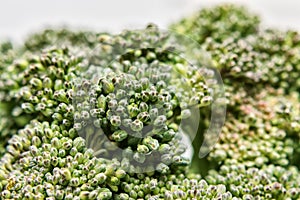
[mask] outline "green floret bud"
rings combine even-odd
[[[157,150],[159,146],[159,142],[155,139],[154,139],[151,137],[145,137],[147,138],[143,139],[143,144],[146,146],[151,150]]]
[[[135,120],[131,123],[130,127],[132,131],[137,132],[141,131],[143,128],[143,122],[141,122],[141,121],[137,119]]]
[[[133,159],[139,163],[144,163],[146,158],[145,154],[144,154],[138,152],[134,153],[133,158]]]
[[[24,103],[22,104],[22,108],[26,113],[30,113],[29,114],[34,112],[35,111],[35,107],[30,103]]]
[[[138,145],[137,150],[139,153],[146,154],[149,152],[149,148],[145,145]]]
[[[119,130],[115,132],[112,134],[112,139],[118,142],[120,142],[126,139],[128,135],[126,131],[122,130]]]
[[[96,197],[99,199],[108,200],[112,198],[112,192],[109,190],[105,188],[101,189],[100,188],[99,195]]]

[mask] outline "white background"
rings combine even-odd
[[[188,14],[205,6],[215,4],[219,2],[235,2],[247,5],[249,9],[261,15],[265,25],[275,27],[300,29],[300,1],[296,0],[229,0],[225,1],[219,0],[23,0],[0,0],[0,39],[12,39],[18,42],[22,41],[27,35],[33,31],[37,31],[43,28],[48,27],[66,26],[74,28],[81,28],[99,31],[119,31],[125,28],[142,28],[149,22],[153,22],[157,24],[162,28],[166,29],[168,24],[183,16]]]

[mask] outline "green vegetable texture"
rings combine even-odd
[[[299,170],[300,156],[300,35],[297,31],[289,30],[264,29],[260,24],[260,18],[243,7],[229,4],[222,4],[202,10],[169,26],[176,34],[160,30],[155,24],[149,24],[144,30],[125,30],[118,34],[49,29],[32,35],[20,46],[14,46],[11,42],[3,41],[0,46],[0,199],[76,199],[118,199],[122,200],[145,199],[153,200],[164,199],[235,199],[300,199],[300,174]],[[187,152],[192,149],[195,154],[187,156]],[[217,79],[218,73],[222,79],[223,85]],[[213,117],[226,115],[226,119],[222,122],[222,117]],[[189,137],[191,141],[185,141],[184,137]],[[200,154],[209,150],[208,154]]]

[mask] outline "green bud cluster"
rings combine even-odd
[[[272,87],[285,89],[287,94],[290,91],[298,91],[300,87],[299,71],[300,71],[299,65],[300,37],[299,33],[291,30],[285,32],[270,29],[258,32],[254,35],[249,35],[245,38],[235,39],[234,37],[230,37],[218,43],[214,38],[207,39],[203,45],[203,48],[211,54],[213,65],[219,69],[226,84],[233,85],[233,81],[240,82],[242,79],[244,86],[250,88],[254,85],[261,87],[267,84],[272,86]]]
[[[228,4],[222,4],[209,8],[204,8],[192,16],[183,19],[177,23],[172,25],[171,28],[182,34],[187,35],[201,44],[202,51],[207,52],[211,58],[211,64],[219,70],[225,83],[234,86],[236,82],[241,83],[250,89],[254,86],[264,87],[265,83],[273,87],[285,89],[287,93],[290,91],[298,91],[300,87],[299,70],[299,55],[300,41],[299,32],[292,30],[283,31],[275,29],[265,29],[260,26],[260,21],[258,16],[248,12],[244,7]],[[196,59],[201,58],[201,51],[195,49],[192,56]],[[185,46],[191,47],[190,43]]]
[[[139,31],[124,31],[117,35],[110,35],[104,34],[99,36],[99,45],[92,53],[91,63],[94,65],[87,70],[85,80],[76,86],[73,104],[76,111],[74,117],[76,130],[86,138],[91,148],[96,149],[98,156],[115,157],[121,156],[120,160],[129,171],[151,170],[155,169],[165,173],[169,169],[168,164],[185,165],[189,163],[180,156],[185,150],[179,131],[179,124],[184,120],[188,120],[194,110],[198,111],[199,107],[209,106],[212,101],[212,87],[206,84],[208,77],[203,77],[203,72],[190,64],[173,50],[177,48],[169,41],[171,36],[160,32],[155,25],[149,25],[146,29]],[[124,150],[128,152],[124,161],[124,153],[119,153]],[[135,165],[139,168],[131,168]],[[112,62],[107,62],[110,58]]]
[[[202,9],[195,17],[186,18],[171,27],[180,32],[185,33],[200,43],[203,49],[211,58],[210,63],[219,70],[225,84],[227,111],[227,117],[218,142],[207,158],[214,166],[215,170],[209,170],[205,179],[211,184],[225,184],[227,189],[235,197],[242,199],[299,199],[299,193],[299,132],[300,117],[299,98],[299,32],[290,30],[284,31],[260,28],[258,17],[243,11],[238,19],[237,14],[243,9],[234,5],[222,5],[207,9]],[[195,51],[193,55],[195,59],[201,58],[201,51]],[[224,13],[220,16],[218,10],[227,10],[230,6],[232,12]],[[201,126],[205,128],[209,125],[209,118],[205,117],[207,121]],[[238,29],[232,28],[240,24],[247,25]],[[203,136],[210,139],[211,135],[208,134]],[[203,13],[210,13],[206,17]],[[203,115],[209,116],[208,112]],[[239,22],[233,21],[237,18]]]
[[[287,167],[287,168],[271,164],[265,165],[261,168],[253,167],[249,167],[238,161],[238,160],[233,159],[231,160],[227,160],[225,164],[221,166],[220,170],[216,171],[215,170],[211,170],[206,178],[207,182],[214,185],[219,184],[224,184],[229,192],[235,197],[239,199],[295,199],[299,199],[300,192],[299,187],[300,189],[299,180],[300,180],[299,171],[296,167]]]
[[[248,97],[245,92],[241,91],[229,97],[231,103],[235,105],[229,105],[230,112],[223,127],[219,142],[209,156],[209,158],[218,162],[223,162],[229,159],[234,159],[244,164],[249,167],[261,167],[266,164],[270,163],[282,166],[288,166],[294,155],[295,145],[299,145],[299,139],[296,139],[299,132],[299,121],[296,120],[300,110],[299,105],[297,102],[298,97],[294,95],[294,98],[288,99],[283,97],[279,98],[280,92],[270,88],[265,88],[265,90],[257,94],[253,97]]]
[[[15,58],[17,53],[16,53],[12,43],[9,41],[5,41],[7,42],[1,42],[0,45],[0,72],[3,73],[1,72],[5,71],[5,67],[13,63],[13,62]]]
[[[137,166],[141,164],[147,168],[151,167],[165,173],[169,165],[186,165],[189,163],[180,156],[185,150],[184,144],[180,145],[181,141],[181,137],[179,131],[179,124],[191,116],[191,109],[197,109],[209,105],[212,99],[210,89],[206,84],[201,72],[195,68],[178,63],[173,66],[167,65],[158,60],[154,60],[149,64],[140,54],[138,58],[131,58],[139,61],[132,62],[129,60],[124,60],[120,63],[112,63],[109,67],[114,70],[106,70],[100,74],[96,85],[87,80],[82,81],[82,83],[77,86],[73,101],[75,112],[75,128],[84,135],[84,138],[89,138],[88,143],[100,151],[101,155],[105,154],[110,157],[118,154],[113,150],[132,151],[131,155],[124,160],[124,153],[120,154],[122,162],[126,163],[130,162],[136,163]],[[103,151],[103,146],[108,145],[109,141],[103,143],[103,132],[113,144],[111,146],[117,145],[117,147],[110,147],[111,152]],[[97,146],[96,140],[101,141]],[[184,77],[186,81],[181,81]]]
[[[89,48],[91,49],[95,47],[98,41],[98,36],[101,34],[89,31],[73,31],[68,29],[62,28],[64,29],[47,29],[41,32],[33,34],[28,37],[24,43],[24,47],[21,49],[24,51],[35,52],[39,52],[44,49],[47,49],[55,47],[56,48],[69,47],[75,51],[76,49],[76,51],[80,48],[84,48],[88,49]]]
[[[1,196],[6,199],[43,199],[47,198],[62,199],[111,199],[113,192],[117,192],[121,179],[125,177],[126,172],[120,168],[120,163],[115,160],[107,160],[94,157],[92,149],[87,149],[85,145],[85,140],[75,134],[74,129],[67,130],[55,123],[41,122],[33,120],[23,129],[19,130],[18,134],[14,135],[10,140],[6,148],[7,150],[0,160],[0,184],[2,188]]]
[[[93,55],[91,59],[93,64],[100,66],[110,64],[106,61],[121,60],[123,59],[128,60],[135,57],[143,57],[150,62],[156,59],[168,62],[172,61],[177,63],[183,60],[180,56],[172,53],[176,44],[170,42],[170,37],[169,33],[165,33],[159,30],[157,26],[153,24],[149,24],[146,29],[138,30],[125,30],[120,33],[116,35],[104,34],[100,34],[98,38],[99,43],[95,49],[93,49]]]
[[[52,120],[62,124],[66,127],[71,127],[73,122],[73,108],[71,103],[73,78],[78,76],[82,70],[83,66],[80,63],[81,59],[70,55],[67,49],[62,50],[51,50],[39,56],[33,55],[23,56],[28,58],[16,61],[12,64],[8,66],[6,71],[0,74],[0,98],[1,102],[0,106],[3,110],[1,114],[4,117],[1,117],[0,130],[3,137],[6,135],[11,135],[15,133],[14,129],[18,129],[24,127],[31,119],[38,118],[39,120],[52,121]]]
[[[0,105],[0,139],[1,137],[0,146],[0,156],[4,152],[7,141],[15,132],[16,134],[16,130],[13,123],[12,122],[13,119],[9,117],[8,113],[10,112],[9,110],[9,106],[3,102],[1,100]],[[6,67],[12,64],[17,56],[17,53],[13,47],[13,44],[9,41],[4,42],[0,43],[0,74],[5,73],[6,69]],[[19,123],[21,123],[21,118]]]
[[[149,200],[156,199],[162,200],[163,199],[171,200],[176,199],[220,199],[224,200],[227,199],[232,199],[231,193],[227,191],[225,185],[221,184],[215,185],[210,185],[198,175],[191,174],[187,176],[186,174],[178,172],[174,174],[163,175],[156,178],[142,176],[134,177],[126,176],[124,181],[121,186],[124,192],[114,196],[114,199],[145,199]]]
[[[93,78],[86,69],[85,61],[80,57],[74,57],[66,48],[49,50],[40,55],[36,53],[24,54],[24,58],[11,64],[6,72],[1,74],[1,101],[8,105],[9,111],[5,112],[1,122],[5,126],[9,117],[14,120],[10,122],[18,127],[27,126],[12,135],[6,146],[6,150],[1,159],[1,179],[2,197],[6,199],[12,198],[19,199],[41,199],[45,198],[64,199],[109,199],[120,190],[119,186],[128,171],[133,176],[146,170],[131,163],[144,163],[148,155],[153,154],[151,162],[156,164],[147,166],[148,176],[153,176],[156,171],[163,174],[182,169],[179,167],[188,165],[189,161],[181,156],[185,151],[185,146],[181,141],[181,133],[178,126],[181,121],[190,117],[189,108],[207,106],[210,102],[210,91],[200,71],[188,64],[173,53],[167,53],[167,49],[161,53],[148,49],[141,53],[130,51],[121,57],[118,62],[109,66],[111,72],[106,74],[107,68],[97,67],[96,71],[101,71],[101,77],[95,85],[87,81],[78,86],[77,79],[84,78]],[[87,134],[99,136],[98,140],[83,139],[77,135],[82,131]],[[108,155],[114,153],[116,146],[122,148],[122,155],[117,160]],[[91,141],[98,148],[96,152],[84,146]],[[23,124],[18,124],[20,119],[24,119]],[[84,101],[78,102],[83,97]],[[187,89],[193,89],[192,93]],[[89,124],[91,118],[93,123]],[[182,82],[183,77],[186,81]]]
[[[5,104],[0,104],[0,139],[1,137],[0,146],[0,155],[2,155],[5,151],[5,147],[8,141],[12,135],[16,134],[17,131],[14,126],[13,119],[14,118],[9,117],[8,118],[9,114],[7,114],[7,109]],[[27,124],[27,120],[25,120],[26,122]]]
[[[200,11],[195,13],[191,16],[187,17],[172,25],[171,24],[171,29],[181,34],[189,36],[201,44],[208,38],[213,38],[214,40],[219,42],[224,40],[229,37],[240,38],[244,37],[250,34],[256,33],[259,27],[260,20],[258,16],[249,12],[247,8],[231,4],[223,4],[201,9]]]

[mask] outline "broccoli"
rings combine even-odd
[[[75,196],[83,199],[110,198],[112,194],[116,195],[122,191],[119,187],[126,173],[141,176],[144,171],[151,176],[162,174],[169,174],[173,171],[184,171],[189,162],[186,158],[182,157],[186,147],[181,141],[182,133],[179,128],[179,123],[190,117],[190,109],[194,107],[198,109],[209,104],[211,100],[209,87],[205,83],[200,71],[194,66],[190,65],[174,53],[168,50],[173,47],[158,50],[146,47],[137,52],[126,48],[127,52],[119,57],[117,61],[111,62],[106,66],[99,65],[87,67],[84,56],[73,55],[67,48],[47,50],[40,55],[36,53],[24,54],[24,58],[10,65],[10,69],[1,75],[2,83],[3,103],[8,104],[11,110],[7,115],[13,119],[12,123],[19,125],[16,119],[23,118],[27,119],[26,126],[11,137],[6,147],[6,151],[1,160],[1,184],[6,187],[2,194],[4,198],[15,198],[19,199],[53,197],[60,199],[64,198],[71,199]],[[156,40],[160,39],[158,30],[154,30]],[[111,45],[117,46],[118,36],[110,36],[116,38],[116,42]],[[182,82],[181,77],[185,77],[186,82]],[[128,36],[134,38],[134,32]],[[95,72],[101,77],[94,77]],[[34,181],[28,183],[29,178]],[[96,83],[91,82],[96,79]]]
[[[299,37],[299,33],[290,30],[285,32],[271,29],[263,30],[254,35],[250,35],[244,38],[236,39],[229,37],[221,42],[217,42],[212,39],[208,39],[203,43],[203,47],[206,51],[211,53],[212,61],[214,66],[219,69],[226,84],[230,84],[230,81],[238,81],[242,80],[245,87],[249,88],[255,85],[261,87],[265,85],[270,85],[275,88],[282,88],[288,93],[293,90],[297,92],[300,88],[299,69],[299,55],[298,51],[300,43]]]
[[[233,196],[249,199],[258,198],[274,199],[299,198],[298,172],[299,154],[299,93],[299,59],[297,59],[299,50],[299,32],[290,30],[284,31],[269,29],[265,30],[253,24],[244,22],[252,17],[241,18],[240,23],[249,25],[242,30],[253,30],[253,32],[237,36],[235,32],[224,33],[222,27],[229,27],[233,24],[228,20],[212,23],[212,26],[219,23],[223,25],[216,28],[215,35],[207,35],[202,32],[201,26],[192,28],[185,23],[192,25],[203,22],[202,15],[198,14],[193,18],[187,18],[171,26],[179,31],[184,32],[201,44],[203,49],[208,53],[211,59],[211,65],[219,69],[225,85],[225,91],[227,98],[227,117],[219,141],[207,158],[214,168],[208,171],[206,178],[209,184],[224,184]],[[254,189],[261,181],[255,182],[252,175],[254,172],[260,174],[266,174],[267,181]],[[296,179],[288,179],[292,182],[282,182],[281,175],[292,176]],[[272,188],[267,191],[272,184],[279,186],[280,190],[273,193]],[[216,8],[216,14],[220,6],[203,10],[198,13],[205,13]],[[234,9],[229,14],[238,16],[239,11]],[[207,16],[207,20],[215,20],[213,15]],[[200,51],[194,54],[195,59],[199,58]],[[281,170],[281,174],[274,174],[277,170]],[[234,6],[230,5],[222,5],[226,8]],[[237,176],[242,181],[234,181]],[[244,171],[235,169],[240,166]],[[233,182],[228,181],[232,175]],[[251,176],[246,175],[250,172]]]
[[[192,44],[180,40],[176,35],[161,31],[156,25],[150,24],[143,30],[126,30],[118,34],[72,31],[67,29],[53,30],[49,29],[29,37],[21,47],[15,47],[9,42],[3,42],[0,47],[0,199],[150,199],[300,199],[300,174],[299,169],[300,155],[299,58],[299,33],[295,31],[283,31],[261,28],[259,16],[248,12],[246,8],[225,4],[209,8],[205,8],[194,15],[171,25],[171,29],[187,35],[198,42],[201,48],[190,51]],[[215,134],[206,131],[210,127],[213,103],[221,100],[227,107],[227,116],[218,141]],[[206,148],[214,147],[204,159],[196,158],[202,140],[208,142]],[[219,88],[215,78],[217,69],[222,76],[226,98],[218,98]],[[196,152],[192,160],[184,155],[191,144]],[[183,136],[197,137],[192,144],[183,143]],[[223,123],[216,118],[216,123]]]
[[[209,38],[213,38],[213,40],[217,42],[221,42],[230,37],[237,39],[245,37],[249,35],[256,34],[260,27],[260,19],[258,15],[250,13],[246,7],[229,4],[222,4],[216,6],[205,8],[201,10],[186,18],[181,19],[179,22],[172,24],[170,28],[178,33],[190,36],[193,39],[200,43],[202,43]]]

